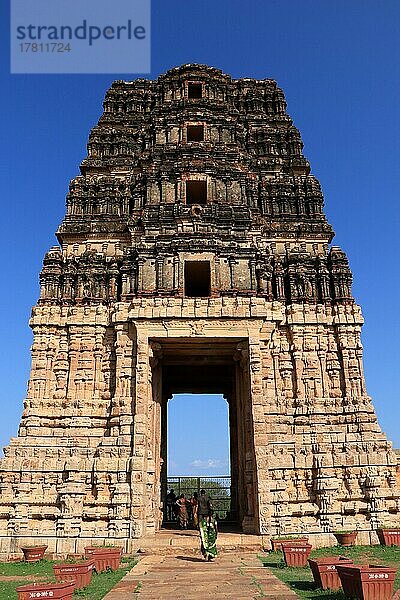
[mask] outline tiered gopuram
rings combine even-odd
[[[18,436],[10,441],[0,465],[0,532],[2,553],[15,552],[23,542],[45,541],[53,552],[79,551],[90,542],[118,541],[130,550],[140,537],[160,529],[166,487],[167,401],[175,392],[222,393],[229,404],[231,451],[232,501],[231,516],[246,532],[265,535],[307,533],[314,544],[331,544],[334,529],[358,529],[360,542],[374,542],[378,525],[400,525],[400,494],[396,479],[396,456],[380,428],[364,384],[360,335],[363,318],[350,290],[352,278],[345,252],[330,244],[334,234],[324,215],[322,191],[303,154],[301,136],[286,112],[285,96],[274,80],[234,79],[217,69],[200,65],[183,65],[153,80],[115,81],[105,96],[103,115],[91,132],[80,175],[71,181],[66,216],[57,233],[58,244],[47,252],[40,277],[41,293],[30,322],[33,332],[32,369]]]

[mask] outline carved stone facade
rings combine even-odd
[[[116,81],[106,95],[103,114],[91,133],[80,175],[71,182],[66,216],[57,233],[59,244],[46,254],[40,279],[41,293],[30,322],[34,335],[31,376],[18,435],[5,450],[0,472],[0,529],[2,553],[14,552],[26,538],[46,540],[53,552],[78,551],[90,540],[119,539],[130,549],[135,539],[159,530],[166,482],[166,405],[173,392],[223,392],[229,404],[231,435],[232,512],[245,531],[264,535],[308,533],[315,543],[331,543],[331,530],[357,528],[362,542],[374,541],[377,525],[400,524],[400,494],[396,478],[396,456],[380,428],[365,388],[360,337],[362,315],[351,294],[351,274],[344,251],[330,244],[334,233],[324,217],[321,188],[303,155],[300,134],[287,114],[283,93],[273,80],[233,79],[216,69],[200,65],[183,65],[154,80]]]

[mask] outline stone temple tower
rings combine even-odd
[[[365,388],[360,333],[363,319],[350,291],[352,277],[344,251],[330,244],[334,234],[323,213],[323,195],[303,153],[300,135],[286,111],[285,97],[274,80],[234,79],[215,68],[192,64],[174,68],[155,80],[115,81],[106,95],[103,114],[89,136],[87,158],[81,163],[81,174],[71,181],[65,218],[56,234],[59,244],[48,251],[40,277],[41,295],[29,321],[34,333],[31,374],[18,436],[10,441],[0,465],[0,550],[12,553],[26,539],[46,541],[51,551],[79,551],[91,540],[119,540],[131,549],[135,539],[159,530],[166,484],[166,420],[168,400],[174,392],[223,393],[229,405],[231,450],[232,515],[245,532],[265,535],[307,533],[314,544],[331,543],[333,529],[359,529],[359,541],[374,542],[378,525],[400,524],[400,494],[396,477],[397,458],[380,427]]]

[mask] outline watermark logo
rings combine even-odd
[[[150,62],[150,22],[151,17],[150,0],[11,0],[11,33],[10,37],[11,51],[11,73],[37,74],[42,73],[52,74],[139,73],[149,73],[151,69]]]

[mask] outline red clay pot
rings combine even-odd
[[[43,559],[45,552],[47,548],[47,544],[46,546],[25,547],[21,547],[21,549],[24,555],[24,560],[27,562],[35,562]]]
[[[292,567],[302,567],[306,566],[308,558],[311,552],[312,545],[307,543],[297,543],[293,544],[288,542],[282,542],[282,549],[286,565]]]
[[[346,564],[353,564],[352,560],[343,556],[331,556],[327,557],[323,557],[318,559],[309,559],[308,562],[312,572],[314,580],[317,586],[325,590],[327,589],[336,590],[341,588],[341,584],[340,579],[337,573],[336,567],[337,563],[341,565]]]
[[[301,544],[308,543],[308,538],[306,537],[302,538],[301,537],[297,538],[291,538],[293,539],[285,538],[275,539],[271,538],[270,542],[271,542],[272,551],[277,551],[282,550],[282,543],[286,543],[295,544],[299,543]]]
[[[381,545],[392,546],[400,546],[400,528],[391,528],[389,529],[377,529],[377,534]]]
[[[352,531],[354,532],[342,533],[333,533],[336,538],[340,546],[354,546],[357,535],[357,531]]]
[[[57,581],[75,581],[75,589],[80,589],[89,585],[91,581],[92,573],[94,566],[94,560],[90,559],[81,563],[65,563],[52,565],[55,575]]]
[[[17,587],[16,590],[18,594],[18,600],[30,600],[48,598],[55,600],[72,600],[74,591],[74,582],[64,582],[62,583],[39,583],[26,585]]]
[[[394,582],[396,574],[396,569],[388,567],[371,565],[336,565],[337,570],[345,596],[359,600],[391,600],[393,595]]]
[[[115,570],[119,568],[121,560],[122,554],[122,548],[116,547],[85,547],[85,557],[94,560],[94,567],[97,573],[103,572],[108,569]]]

